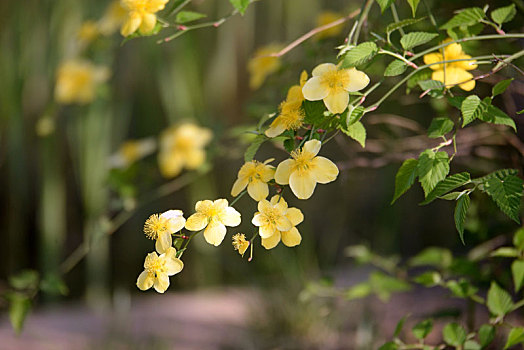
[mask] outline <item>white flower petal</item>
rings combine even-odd
[[[316,186],[316,182],[311,172],[305,172],[301,173],[297,172],[293,172],[290,177],[289,185],[293,193],[300,199],[306,199],[310,198],[313,193]]]
[[[255,201],[259,201],[266,198],[269,194],[269,189],[267,183],[257,179],[254,179],[248,186],[248,193]]]
[[[288,247],[293,247],[299,245],[301,242],[302,238],[298,230],[294,227],[290,230],[285,232],[282,232],[282,242]]]
[[[212,245],[217,246],[221,244],[226,234],[226,227],[221,223],[216,221],[212,221],[207,227],[205,231],[204,232],[204,237],[207,242]]]
[[[329,94],[329,90],[326,85],[322,84],[322,81],[320,77],[314,77],[309,79],[306,83],[302,89],[303,94],[305,99],[311,101],[315,101],[324,99]]]
[[[283,185],[287,185],[289,183],[289,179],[291,174],[291,169],[294,163],[294,159],[287,159],[283,161],[277,166],[277,168],[275,174],[275,181],[279,184]]]
[[[363,89],[369,84],[370,80],[368,76],[365,73],[354,68],[352,68],[347,70],[347,71],[349,75],[349,83],[345,86],[344,87],[345,90],[349,92],[353,92],[358,91]]]
[[[316,156],[312,161],[311,171],[313,172],[316,182],[324,184],[334,181],[337,177],[339,173],[337,166],[330,160],[326,158],[321,156]]]
[[[315,67],[312,72],[312,76],[315,77],[320,76],[326,73],[326,72],[338,70],[335,64],[331,63],[322,63],[324,64],[320,64]]]
[[[303,149],[308,152],[314,154],[312,155],[317,155],[321,147],[321,142],[318,140],[314,139],[308,141],[304,144]]]
[[[153,274],[149,274],[147,271],[143,271],[139,276],[137,280],[137,287],[141,290],[146,290],[152,287],[154,283],[154,276]]]
[[[349,103],[349,95],[347,91],[343,90],[334,93],[329,95],[323,99],[324,103],[329,111],[334,114],[339,114],[343,112],[347,107]]]
[[[277,246],[281,239],[281,233],[278,231],[276,231],[273,235],[266,238],[262,238],[261,241],[262,246],[268,250],[273,248]]]

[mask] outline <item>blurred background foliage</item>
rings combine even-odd
[[[263,0],[251,5],[244,16],[234,16],[219,27],[192,31],[169,43],[156,44],[157,37],[133,39],[123,44],[119,34],[95,39],[82,54],[97,64],[110,67],[111,79],[97,90],[98,97],[92,104],[60,106],[53,99],[56,74],[60,63],[76,56],[83,45],[78,33],[84,21],[100,19],[109,4],[107,0],[28,0],[23,2],[9,0],[0,2],[0,184],[2,239],[0,246],[0,287],[5,290],[7,278],[25,269],[36,269],[46,282],[64,280],[68,293],[60,296],[41,293],[38,305],[55,305],[66,300],[85,300],[94,310],[111,308],[113,295],[140,297],[135,285],[145,255],[152,247],[142,234],[143,223],[150,214],[177,207],[189,216],[197,199],[228,197],[251,136],[243,132],[253,128],[263,114],[275,112],[290,85],[297,83],[300,72],[336,58],[334,47],[342,43],[352,23],[345,23],[340,34],[325,38],[313,38],[282,58],[282,67],[256,91],[249,90],[248,61],[257,48],[270,44],[286,44],[318,25],[317,18],[325,9],[345,15],[361,6],[361,1]],[[412,190],[392,206],[395,173],[401,161],[416,155],[431,141],[423,133],[433,117],[445,115],[451,111],[438,100],[419,99],[416,94],[397,94],[364,120],[369,133],[366,150],[350,139],[340,137],[322,150],[340,165],[341,174],[334,184],[319,187],[309,202],[288,198],[289,205],[301,208],[306,218],[299,228],[304,237],[301,246],[291,249],[282,245],[268,252],[257,244],[252,262],[243,261],[226,240],[220,249],[211,246],[198,236],[191,251],[184,255],[185,271],[172,279],[171,292],[238,286],[253,288],[264,294],[265,309],[251,320],[261,339],[273,339],[264,346],[271,347],[298,338],[315,345],[337,330],[361,328],[376,322],[357,305],[334,305],[335,301],[315,301],[299,306],[297,297],[308,282],[322,277],[340,279],[344,285],[351,279],[364,279],[365,275],[355,277],[352,263],[343,253],[349,244],[365,244],[382,254],[407,258],[429,246],[443,246],[460,254],[466,250],[457,237],[452,217],[453,203],[439,202],[421,208],[422,190]],[[108,161],[125,140],[158,137],[168,126],[184,121],[191,121],[211,129],[215,136],[208,150],[208,160],[201,170],[180,175],[172,181],[162,178],[154,154],[124,169],[109,169]],[[467,136],[454,164],[456,172],[468,168],[477,176],[505,166],[522,170],[522,156],[524,151],[522,122],[517,119],[518,137],[503,129],[477,127]],[[517,228],[489,202],[478,199],[471,211],[465,240],[469,246]],[[517,78],[498,103],[510,116],[523,108],[524,84],[521,76]],[[232,11],[228,0],[194,0],[187,8],[207,15],[216,19]],[[515,52],[523,43],[491,41],[465,44],[467,53]],[[442,22],[455,10],[471,5],[469,1],[429,0],[425,3]],[[380,14],[379,8],[374,6],[362,33],[363,41],[392,21],[391,13]],[[245,196],[235,205],[244,217],[238,231],[250,236],[255,230],[249,221],[256,204]],[[389,60],[377,59],[367,65],[366,72],[377,82]],[[506,30],[522,30],[522,3],[515,1],[520,12]],[[261,161],[275,154],[274,146],[266,143],[256,156]],[[488,93],[497,79],[492,77],[478,84],[478,94]],[[400,18],[410,17],[408,6],[398,6]],[[506,6],[507,1],[490,1],[490,7]],[[86,257],[75,266],[69,265],[85,253]],[[513,73],[505,69],[501,74],[510,77]],[[358,321],[352,318],[353,313],[362,315]],[[382,86],[376,97],[389,88]],[[278,161],[287,156],[282,149]]]

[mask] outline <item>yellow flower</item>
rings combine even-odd
[[[205,238],[208,243],[216,246],[220,245],[224,238],[226,233],[226,226],[234,227],[239,225],[241,221],[241,215],[233,207],[229,207],[227,199],[218,199],[214,201],[208,200],[198,201],[195,206],[196,213],[190,216],[187,220],[185,226],[189,231],[199,231],[205,228],[204,235]]]
[[[271,201],[263,200],[258,203],[258,210],[251,221],[254,225],[259,227],[259,234],[262,239],[262,245],[267,249],[272,249],[282,240],[286,246],[291,247],[298,245],[301,241],[301,235],[295,226],[302,222],[304,218],[302,212],[296,208],[289,208],[285,200],[278,195],[272,197]]]
[[[256,202],[266,198],[269,193],[268,182],[274,178],[275,168],[267,164],[274,159],[268,159],[262,163],[255,160],[245,163],[238,172],[238,177],[233,186],[230,194],[235,197],[247,187],[248,193]]]
[[[159,165],[161,173],[164,177],[169,178],[174,177],[180,173],[184,167],[191,170],[197,169],[204,163],[206,155],[204,148],[210,141],[212,137],[212,133],[209,129],[200,127],[194,124],[186,123],[176,127],[172,127],[163,132],[160,139]]]
[[[312,70],[312,78],[307,81],[302,90],[305,99],[312,101],[323,100],[328,110],[334,114],[342,113],[347,108],[349,101],[349,92],[359,91],[367,86],[370,80],[366,74],[354,68],[346,69],[338,69],[333,63],[325,63],[319,65]]]
[[[111,167],[118,168],[126,168],[138,160],[154,152],[156,148],[156,143],[154,139],[150,138],[139,140],[130,140],[123,143],[117,152],[110,157],[109,161]]]
[[[110,35],[117,31],[117,30],[124,22],[127,16],[127,11],[121,5],[119,0],[115,0],[107,7],[103,16],[98,22],[100,32],[104,35]]]
[[[184,265],[182,261],[176,257],[176,249],[171,247],[164,253],[158,256],[156,252],[149,253],[145,259],[144,266],[144,271],[139,276],[137,280],[137,287],[142,290],[147,290],[153,286],[158,293],[164,293],[170,285],[169,277],[180,272],[183,269]]]
[[[445,63],[445,77],[444,74],[444,64],[439,64],[431,65],[430,67],[433,71],[432,76],[432,80],[440,81],[446,85],[457,85],[462,89],[466,91],[471,91],[475,86],[475,82],[472,74],[467,71],[476,69],[477,65],[475,60],[470,60],[468,61],[461,61]],[[445,61],[460,59],[468,59],[472,57],[464,53],[460,44],[456,43],[452,43],[444,48],[444,50],[439,53],[432,53],[424,55],[423,59],[425,64],[430,64],[447,60]],[[445,42],[451,41],[451,39],[447,39]]]
[[[275,137],[287,130],[298,130],[303,124],[303,120],[305,116],[304,112],[301,107],[304,99],[302,89],[307,80],[307,72],[303,71],[300,78],[300,85],[294,85],[289,90],[285,101],[279,106],[280,113],[271,124],[269,128],[265,131],[265,135],[269,137]]]
[[[120,2],[123,8],[128,11],[127,17],[121,29],[121,34],[124,36],[128,36],[138,30],[143,34],[151,32],[155,27],[157,20],[155,13],[164,9],[165,5],[169,0],[121,0]]]
[[[234,249],[238,251],[241,256],[243,256],[248,248],[250,244],[250,242],[246,240],[246,238],[244,234],[238,233],[232,237],[232,242]]]
[[[317,27],[323,26],[340,19],[344,17],[340,14],[335,12],[329,11],[324,11],[317,16],[316,23]],[[341,24],[323,31],[317,34],[316,37],[317,39],[321,39],[329,37],[333,37],[337,36],[342,32],[343,28],[343,24]]]
[[[183,212],[180,210],[170,210],[160,214],[153,214],[147,219],[144,225],[144,233],[149,239],[156,240],[155,248],[160,253],[166,252],[172,245],[172,237],[171,235],[181,230],[185,225],[186,221],[183,216]]]
[[[99,85],[108,79],[109,75],[109,70],[105,67],[96,66],[87,61],[77,60],[70,60],[61,64],[57,72],[57,79],[55,89],[55,99],[60,103],[68,104],[73,103],[86,104],[93,101],[95,97],[96,89]]]
[[[248,63],[248,70],[250,74],[250,85],[251,89],[255,90],[259,88],[263,83],[268,75],[272,74],[279,69],[281,65],[281,60],[277,57],[271,57],[267,55],[278,52],[280,49],[280,45],[269,45],[258,49]]]
[[[100,32],[97,23],[93,21],[87,21],[82,24],[78,33],[78,38],[84,45],[88,45],[89,44],[97,38]]]
[[[333,181],[337,178],[339,171],[335,164],[327,158],[321,156],[317,156],[321,146],[321,142],[317,140],[311,140],[306,142],[301,150],[296,150],[291,153],[292,159],[285,160],[278,165],[275,174],[275,181],[279,184],[285,185],[289,184],[292,191],[299,199],[309,199],[313,193],[317,183],[325,184]]]

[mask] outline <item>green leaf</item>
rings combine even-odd
[[[442,277],[438,272],[432,271],[427,271],[413,278],[413,281],[426,287],[432,287],[438,285],[442,282]]]
[[[428,129],[428,137],[433,138],[438,138],[443,136],[448,133],[452,130],[454,125],[453,121],[446,117],[440,117],[438,118],[434,118],[431,123]]]
[[[463,327],[456,323],[448,323],[443,329],[443,335],[444,341],[448,344],[452,346],[462,346],[465,342],[467,337],[467,333]]]
[[[437,198],[457,188],[465,185],[471,182],[470,174],[466,172],[454,174],[439,182],[435,187],[428,195],[424,201],[419,204],[424,205],[428,204]]]
[[[33,270],[26,269],[21,271],[20,273],[14,275],[9,278],[9,284],[14,288],[19,290],[36,289],[38,285],[39,281],[39,275],[37,271]]]
[[[487,295],[487,306],[489,310],[493,315],[498,316],[504,316],[512,310],[514,304],[509,293],[500,287],[496,282],[492,281],[490,288]]]
[[[484,184],[484,189],[486,192],[503,212],[509,217],[516,222],[519,223],[520,221],[519,217],[522,193],[523,189],[523,180],[518,177],[513,175],[502,177],[493,177],[487,180]]]
[[[25,295],[21,293],[9,293],[7,297],[9,304],[9,316],[10,322],[17,335],[22,331],[27,316],[30,310],[31,306],[31,300]]]
[[[370,284],[367,282],[363,282],[353,286],[347,290],[346,291],[344,295],[344,296],[347,300],[351,300],[360,299],[366,297],[371,294],[372,290]]]
[[[478,334],[478,338],[480,343],[482,347],[486,347],[488,345],[494,340],[496,331],[494,326],[487,324],[483,324],[479,329]]]
[[[69,289],[61,277],[57,274],[49,274],[44,277],[40,283],[40,290],[51,295],[61,295],[65,296],[69,293]]]
[[[497,83],[492,89],[492,97],[494,97],[503,93],[511,83],[513,80],[513,78],[509,79],[503,80]]]
[[[513,243],[515,247],[519,250],[524,250],[524,227],[520,227],[515,233],[513,239]]]
[[[414,159],[406,159],[403,163],[397,172],[395,179],[395,191],[393,199],[391,203],[392,204],[413,185],[414,182],[417,175],[418,160]]]
[[[393,277],[388,276],[381,272],[377,271],[371,274],[369,281],[373,291],[381,301],[388,301],[392,293],[405,291],[409,290],[411,286],[407,283],[403,281]]]
[[[438,247],[428,247],[413,257],[408,261],[408,265],[412,267],[421,266],[431,266],[443,268],[447,268],[451,265],[453,258],[451,251],[447,249]]]
[[[511,267],[513,280],[515,288],[515,292],[518,292],[521,288],[524,282],[524,261],[520,260],[516,260],[512,263]]]
[[[365,108],[361,106],[357,106],[353,108],[349,107],[346,119],[346,126],[348,127],[360,120],[364,114],[365,110]]]
[[[206,17],[206,15],[201,13],[190,11],[181,11],[176,15],[175,22],[181,24],[197,20]]]
[[[451,280],[446,283],[446,287],[451,291],[454,296],[461,298],[468,298],[475,294],[478,290],[478,289],[465,279],[458,280],[460,281]]]
[[[438,182],[439,182],[445,178],[449,172],[449,158],[447,153],[442,151],[436,153],[430,149],[424,151],[420,154],[417,169],[419,180],[423,188],[426,199],[430,192],[434,189]]]
[[[366,135],[366,131],[364,126],[361,122],[357,121],[348,127],[347,130],[342,129],[343,132],[356,141],[364,148],[365,147]]]
[[[267,139],[267,137],[263,135],[258,135],[252,142],[246,150],[244,156],[244,162],[248,162],[252,161],[257,152],[260,147]]]
[[[399,349],[398,345],[394,342],[393,341],[389,341],[381,346],[378,350],[397,350]]]
[[[425,18],[419,18],[417,19],[407,19],[397,22],[389,24],[386,29],[386,33],[388,38],[388,41],[390,41],[389,38],[391,33],[399,29],[416,23],[419,22]]]
[[[377,2],[379,5],[381,9],[381,12],[384,13],[384,11],[388,9],[395,0],[377,0]]]
[[[484,19],[485,15],[484,11],[480,8],[476,7],[464,9],[457,14],[453,17],[450,20],[440,27],[440,29],[448,29],[461,26],[469,26],[477,23]]]
[[[341,68],[348,68],[358,66],[370,60],[377,54],[378,50],[377,45],[373,42],[365,42],[358,45],[347,52],[342,63]]]
[[[448,200],[448,201],[457,200],[462,194],[463,196],[464,191],[455,191],[438,197],[439,199]]]
[[[496,107],[492,105],[486,105],[483,101],[483,105],[487,107],[484,112],[484,113],[479,116],[480,119],[486,122],[499,125],[503,125],[510,126],[516,132],[516,126],[514,120],[510,117],[504,112]]]
[[[356,259],[359,264],[364,264],[368,263],[372,260],[373,256],[372,252],[371,252],[367,246],[363,245],[352,245],[354,246],[350,246],[346,247],[344,251],[346,256],[349,257]]]
[[[508,336],[504,349],[507,349],[511,347],[519,344],[524,343],[524,328],[520,327],[516,327],[512,328]]]
[[[485,108],[482,104],[480,98],[475,95],[470,95],[463,101],[461,105],[461,109],[463,120],[462,127],[463,127],[470,123],[479,117],[484,112]]]
[[[412,10],[412,14],[414,18],[415,16],[418,5],[420,1],[421,0],[407,0],[407,1],[410,6]]]
[[[403,61],[399,60],[394,60],[387,66],[384,72],[384,76],[396,76],[401,74],[405,72],[407,68],[407,66]]]
[[[463,194],[457,201],[454,214],[455,224],[456,228],[459,233],[460,238],[463,244],[465,244],[464,237],[464,225],[467,213],[470,203],[470,198],[468,194]]]
[[[431,80],[432,72],[432,70],[428,68],[419,71],[412,75],[408,80],[406,84],[407,86],[407,90],[408,92],[412,89],[420,83],[418,82],[424,81]]]
[[[430,41],[439,35],[435,33],[421,32],[412,32],[403,36],[400,40],[400,42],[404,50],[410,50],[414,47],[424,44]]]
[[[464,345],[464,350],[481,350],[482,348],[480,344],[473,340],[467,340]]]
[[[511,5],[493,10],[491,13],[491,17],[493,21],[500,25],[507,22],[511,21],[515,16],[517,12],[515,6],[515,4],[511,4]]]
[[[250,0],[229,0],[233,7],[241,13],[241,15],[244,15],[245,12],[250,3]]]
[[[418,84],[422,90],[437,90],[444,89],[444,85],[442,82],[433,80],[421,80],[423,81],[418,81]]]
[[[472,182],[478,185],[479,184],[483,184],[487,182],[489,180],[493,178],[499,178],[501,179],[511,175],[517,175],[519,170],[515,169],[500,169],[498,170],[493,172],[485,176],[479,178],[473,179],[472,178]]]
[[[512,258],[516,258],[519,254],[517,250],[517,249],[510,247],[500,247],[493,251],[488,255],[491,257],[499,257]]]
[[[433,321],[429,319],[421,322],[417,324],[412,328],[412,332],[417,339],[422,339],[426,338],[428,334],[432,331],[433,327]]]
[[[476,23],[476,24],[469,26],[464,26],[451,28],[447,29],[447,32],[448,36],[454,40],[458,40],[466,37],[470,37],[475,36],[479,34],[483,31],[484,27],[484,23]]]
[[[321,101],[310,101],[304,100],[302,106],[304,110],[305,114],[305,123],[316,125],[319,125],[325,118],[324,113],[326,110],[325,104]]]
[[[397,324],[394,332],[393,337],[397,337],[399,336],[408,317],[408,315],[407,315],[403,317],[402,318]]]

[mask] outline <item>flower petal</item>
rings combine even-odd
[[[166,252],[172,245],[172,237],[170,233],[168,232],[164,232],[159,235],[156,241],[155,247],[158,252],[162,254]]]
[[[286,231],[290,230],[293,226],[290,220],[285,216],[282,216],[277,220],[276,225],[278,230],[281,231]]]
[[[213,205],[216,211],[219,212],[226,209],[227,208],[229,204],[227,200],[228,199],[215,199],[217,200],[213,201]]]
[[[267,224],[259,227],[259,235],[263,238],[268,238],[275,234],[275,233],[279,231],[276,228],[273,224]]]
[[[263,214],[269,210],[273,209],[272,208],[272,205],[268,201],[264,199],[264,200],[259,201],[257,207],[258,211]]]
[[[321,100],[325,98],[329,94],[329,90],[326,85],[322,84],[322,81],[320,77],[313,77],[307,81],[302,90],[303,95],[306,100],[313,101]]]
[[[264,215],[261,215],[263,214],[256,212],[258,213],[255,213],[253,218],[252,220],[252,224],[256,226],[261,226],[265,224]]]
[[[204,236],[206,241],[210,244],[217,246],[221,244],[226,234],[226,227],[222,223],[213,220],[209,224],[204,232]]]
[[[279,231],[275,231],[275,232],[273,235],[266,238],[262,238],[261,241],[262,246],[267,249],[271,249],[277,246],[281,239],[281,234]]]
[[[311,171],[313,172],[316,182],[324,184],[334,181],[337,177],[339,173],[337,166],[330,160],[326,158],[321,156],[316,156],[312,161]]]
[[[213,205],[213,201],[209,200],[201,200],[203,201],[198,201],[195,205],[195,210],[198,212],[205,212],[210,209]]]
[[[186,220],[183,216],[182,217],[183,213],[181,210],[169,210],[160,215],[162,217],[168,219],[168,232],[171,233],[175,233],[179,231],[183,228],[184,228]]]
[[[144,291],[152,287],[154,283],[154,274],[150,274],[146,271],[143,271],[139,276],[136,284],[139,289]]]
[[[313,68],[312,75],[313,77],[317,77],[322,75],[330,71],[334,71],[338,69],[337,68],[335,64],[331,63],[325,63],[317,65],[314,69]]]
[[[289,208],[286,213],[286,217],[289,219],[293,226],[295,226],[299,224],[304,220],[304,216],[300,209],[292,207],[293,208]]]
[[[166,263],[167,273],[170,276],[178,273],[181,272],[184,266],[182,260],[172,257],[174,258],[167,259]]]
[[[288,247],[293,247],[299,245],[301,242],[302,238],[298,230],[294,226],[292,229],[288,231],[282,232],[282,242]]]
[[[354,68],[351,68],[346,70],[349,76],[349,81],[344,87],[345,90],[349,92],[353,92],[358,91],[363,89],[368,85],[370,81],[369,77],[365,73]]]
[[[321,147],[321,141],[315,139],[307,141],[304,145],[302,149],[308,152],[314,154],[312,155],[317,155]]]
[[[323,99],[324,103],[329,111],[334,114],[339,114],[343,112],[347,108],[349,101],[349,95],[347,91],[342,90],[337,92],[336,92],[329,95]]]
[[[231,195],[234,197],[238,196],[246,187],[248,184],[248,178],[244,177],[240,178],[240,176],[235,182],[233,185],[231,192]]]
[[[265,131],[265,135],[268,137],[273,138],[283,133],[286,129],[285,125],[278,120],[278,116],[272,123],[269,128]]]
[[[266,198],[269,194],[269,189],[267,183],[257,179],[254,179],[248,186],[248,193],[255,201],[259,201]]]
[[[268,182],[274,178],[275,170],[274,166],[266,165],[261,169],[260,174],[260,176],[262,181],[267,183]],[[267,160],[266,161],[264,164],[266,164]]]
[[[168,288],[170,284],[169,277],[166,273],[161,273],[163,274],[157,273],[156,279],[154,281],[154,289],[159,293],[164,293]]]
[[[453,66],[466,70],[472,70],[477,68],[478,66],[475,60],[470,60],[468,61],[462,61],[452,62]],[[469,59],[472,57],[469,55],[464,55],[466,54],[458,56],[457,59]]]
[[[139,13],[135,12],[131,12],[124,23],[121,29],[121,32],[122,36],[126,37],[133,33],[139,28],[142,21],[142,18]]]
[[[287,160],[282,161],[277,167],[275,174],[275,181],[279,184],[286,185],[289,183],[289,179],[291,174],[291,169],[294,163],[294,160],[290,159],[285,159]]]
[[[185,228],[191,231],[199,231],[203,229],[207,226],[208,222],[208,217],[205,215],[201,213],[197,212],[189,217],[186,222],[185,224]]]
[[[232,207],[227,207],[226,209],[222,211],[219,215],[219,219],[221,223],[227,226],[233,227],[238,226],[241,222],[241,215],[237,210]]]
[[[316,184],[313,174],[310,172],[305,172],[301,173],[297,172],[293,172],[290,177],[289,184],[293,193],[300,199],[306,199],[310,198],[314,191]]]
[[[431,66],[429,67],[433,70],[440,70],[444,67],[443,66],[442,64],[434,64],[434,63],[443,61],[443,56],[439,53],[431,53],[429,54],[424,55],[423,59],[425,64]]]
[[[206,154],[204,150],[197,148],[195,148],[185,153],[185,157],[184,157],[187,169],[192,170],[198,169],[205,161],[206,157]]]
[[[146,34],[151,32],[154,28],[157,20],[155,15],[151,13],[144,13],[142,17],[142,21],[140,27],[140,31],[142,34]]]

